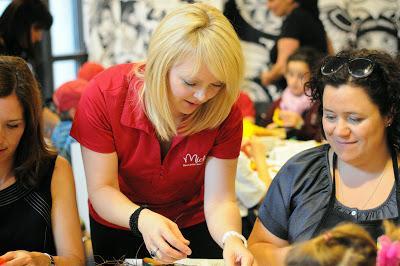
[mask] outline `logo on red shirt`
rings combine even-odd
[[[195,154],[192,155],[188,153],[183,158],[184,162],[182,166],[185,167],[192,166],[196,166],[203,165],[205,160],[205,154],[203,157],[199,157],[199,155]]]

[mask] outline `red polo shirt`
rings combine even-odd
[[[144,113],[138,101],[138,89],[144,84],[141,80],[130,73],[134,64],[124,64],[110,68],[94,78],[89,84],[82,97],[74,121],[71,134],[80,144],[93,151],[101,153],[109,153],[116,152],[118,156],[118,179],[121,192],[133,202],[139,205],[147,205],[151,209],[173,220],[182,228],[197,224],[205,220],[203,208],[205,161],[208,156],[224,159],[236,158],[239,154],[242,134],[242,118],[241,113],[237,107],[233,107],[228,117],[217,129],[207,130],[188,136],[177,136],[173,138],[171,146],[163,161],[161,161],[161,154],[160,145],[153,126]],[[107,222],[99,216],[89,202],[89,210],[92,217],[99,223],[115,228],[126,229]],[[218,172],[214,175],[218,179]]]

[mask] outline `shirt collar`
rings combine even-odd
[[[142,104],[139,99],[140,88],[141,89],[143,85],[143,81],[138,78],[134,76],[132,78],[126,77],[123,86],[127,88],[123,107],[120,121],[122,125],[133,128],[139,129],[144,131],[149,134],[153,133],[155,130],[152,124],[144,112],[144,108]]]

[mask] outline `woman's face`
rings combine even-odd
[[[362,88],[349,85],[341,85],[337,87],[326,85],[323,95],[323,116],[322,121],[323,127],[327,140],[340,159],[345,162],[355,165],[365,164],[371,161],[382,149],[386,149],[387,145],[386,127],[389,122],[389,118],[381,116],[378,106],[373,103],[368,95]]]
[[[0,163],[8,163],[13,161],[14,155],[25,129],[25,124],[23,108],[18,99],[14,93],[8,96],[0,98]]]
[[[169,84],[171,92],[171,106],[174,117],[180,117],[183,115],[187,115],[192,113],[203,104],[218,94],[218,93],[225,85],[224,83],[218,80],[211,74],[206,66],[202,65],[197,73],[193,75],[193,59],[187,59],[172,67],[169,72]]]
[[[289,89],[293,95],[300,96],[304,94],[304,84],[309,81],[310,75],[310,71],[307,63],[306,63],[302,61],[289,61],[287,65],[287,69],[285,75],[285,76],[287,83]]]
[[[268,0],[267,2],[267,6],[269,10],[271,10],[274,14],[275,15],[280,17],[288,15],[292,10],[294,5],[294,0]]]

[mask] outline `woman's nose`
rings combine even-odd
[[[194,96],[198,101],[203,102],[205,100],[206,94],[206,89],[202,89],[204,88],[200,89],[199,89],[195,91]]]
[[[336,135],[341,137],[348,136],[350,133],[350,128],[349,128],[347,123],[341,119],[339,119],[335,128],[335,133]]]

